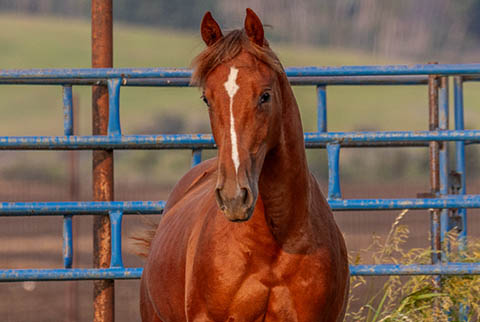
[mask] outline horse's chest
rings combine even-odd
[[[191,307],[196,309],[192,313],[192,317],[198,314],[206,314],[215,320],[248,321],[262,321],[266,320],[281,321],[304,321],[309,320],[301,317],[298,312],[302,311],[301,307],[313,301],[318,302],[325,290],[324,278],[319,270],[319,265],[310,265],[310,259],[302,255],[283,253],[276,250],[264,250],[259,244],[257,249],[240,248],[227,250],[223,248],[218,250],[221,256],[215,256],[201,263],[202,272],[197,271],[190,287],[191,303]],[[200,306],[204,310],[197,311]],[[303,267],[307,264],[311,267]],[[209,274],[203,274],[206,270]]]

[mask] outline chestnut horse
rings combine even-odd
[[[201,35],[208,47],[193,61],[194,73],[191,81],[203,89],[203,99],[207,105],[214,139],[218,147],[218,157],[204,162],[190,170],[175,186],[167,202],[163,217],[153,238],[141,282],[141,321],[179,322],[184,321],[343,321],[348,292],[349,275],[345,243],[316,180],[308,170],[301,121],[297,104],[282,65],[265,40],[262,23],[252,10],[247,9],[244,30],[234,30],[224,36],[210,13],[206,13],[201,24]]]

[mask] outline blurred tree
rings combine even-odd
[[[115,17],[123,21],[138,23],[139,24],[164,26],[174,28],[181,28],[194,29],[198,28],[202,16],[205,11],[210,10],[216,6],[216,0],[206,0],[202,1],[186,0],[180,1],[158,0],[144,0],[140,1],[130,0],[119,0],[115,2]]]
[[[475,37],[475,38],[480,39],[480,1],[472,0],[465,0],[467,4],[463,4],[464,10],[466,10],[469,12],[467,26],[469,33]]]

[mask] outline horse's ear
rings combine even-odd
[[[264,31],[262,23],[259,18],[252,9],[248,8],[246,10],[246,16],[244,26],[247,35],[251,41],[259,46],[264,46]]]
[[[214,19],[210,11],[207,11],[204,16],[201,23],[201,32],[202,38],[208,47],[212,45],[221,38],[223,37],[221,30],[218,24]]]

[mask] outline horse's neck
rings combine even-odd
[[[304,146],[303,131],[298,107],[286,77],[283,82],[283,101],[282,132],[279,145],[267,154],[262,171],[259,184],[260,194],[265,207],[265,215],[271,230],[277,241],[285,247],[297,249],[298,247],[302,248],[309,228],[310,190],[310,174],[308,168]]]

